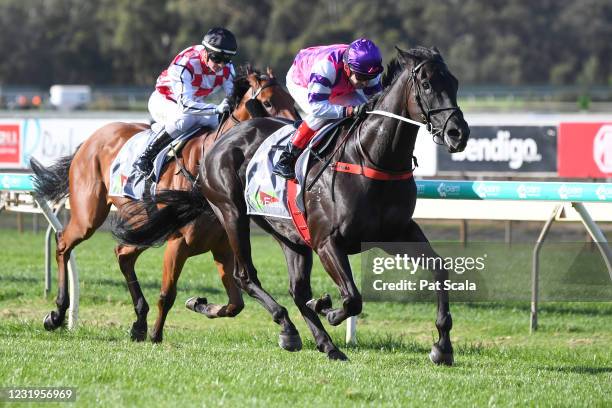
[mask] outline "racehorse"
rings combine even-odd
[[[30,162],[35,175],[36,194],[48,200],[57,202],[68,194],[71,212],[70,220],[65,229],[56,234],[56,258],[58,266],[58,294],[56,300],[57,308],[44,318],[44,327],[48,330],[55,330],[63,324],[69,303],[66,269],[71,252],[79,243],[91,237],[107,218],[111,205],[115,205],[120,215],[124,215],[134,200],[109,195],[109,168],[122,147],[135,134],[150,127],[144,124],[116,122],[106,125],[95,132],[78,149],[73,155],[65,157],[49,168],[43,168],[35,159]],[[236,286],[231,273],[234,267],[234,258],[222,226],[212,214],[203,214],[194,223],[182,228],[169,239],[164,255],[162,282],[158,306],[158,316],[150,336],[153,342],[162,342],[165,317],[175,301],[179,276],[187,258],[204,252],[211,251],[221,279],[229,298],[227,305],[207,304],[203,311],[208,317],[234,317],[241,311],[244,305],[240,290]],[[156,187],[162,189],[190,189],[195,180],[191,174],[197,174],[200,159],[204,151],[210,148],[218,137],[236,124],[256,116],[281,116],[294,120],[296,116],[293,99],[277,82],[269,68],[266,76],[248,68],[234,80],[234,93],[230,99],[235,108],[227,120],[220,124],[218,129],[202,129],[197,136],[187,142],[176,159],[168,163]],[[147,316],[149,308],[138,281],[134,267],[139,256],[146,248],[119,244],[114,251],[131,295],[137,318],[131,329],[132,340],[144,341],[147,333]]]
[[[439,259],[421,229],[412,218],[417,196],[416,184],[412,176],[413,152],[420,123],[426,124],[436,143],[446,145],[450,153],[463,151],[471,132],[456,101],[458,81],[448,69],[438,50],[434,48],[417,47],[408,51],[397,49],[398,54],[388,66],[383,81],[384,91],[368,103],[367,116],[352,123],[342,123],[343,129],[326,160],[314,161],[304,181],[304,202],[311,239],[308,246],[290,220],[252,215],[253,220],[278,241],[284,253],[289,271],[291,295],[314,336],[318,350],[327,354],[330,359],[346,359],[346,355],[335,346],[316,313],[324,315],[330,324],[337,325],[350,316],[358,315],[362,308],[362,298],[355,284],[347,255],[361,252],[361,242],[407,242],[420,243],[416,254]],[[235,127],[210,149],[200,170],[201,184],[200,190],[224,225],[237,262],[236,277],[239,286],[263,305],[282,328],[279,343],[284,349],[295,350],[301,349],[301,339],[285,308],[280,305],[263,289],[252,261],[249,234],[249,223],[244,196],[246,167],[261,142],[282,125],[264,118],[253,120]],[[433,276],[439,286],[436,325],[439,335],[429,356],[433,363],[450,365],[454,362],[450,335],[452,324],[448,294],[441,283],[448,278],[448,271],[442,268],[443,262],[434,262]],[[148,225],[149,230],[158,229],[158,238],[172,231],[164,228],[168,213],[182,222],[188,222],[195,205],[187,193],[170,191],[156,196],[155,202],[171,206],[148,218],[156,226]],[[310,280],[313,250],[317,253],[325,269],[338,287],[342,300],[342,308],[333,308],[329,298],[312,299]],[[124,230],[117,229],[116,236],[129,237],[141,227],[124,225]]]

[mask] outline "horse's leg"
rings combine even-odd
[[[290,319],[286,308],[277,303],[275,299],[263,289],[257,275],[256,269],[252,261],[250,241],[250,220],[244,207],[242,212],[231,204],[220,210],[222,215],[219,219],[223,219],[230,244],[234,252],[236,265],[234,272],[234,277],[239,286],[252,297],[256,299],[272,316],[273,320],[282,327],[279,337],[279,345],[284,349],[290,351],[297,351],[301,349],[302,343],[298,331]],[[235,203],[245,203],[240,190]]]
[[[318,249],[318,254],[325,269],[332,278],[338,287],[343,301],[343,307],[338,309],[328,308],[318,311],[325,315],[329,323],[335,326],[338,325],[349,317],[358,315],[362,309],[362,298],[355,284],[352,273],[348,256],[343,252],[329,239]]]
[[[323,326],[316,312],[312,310],[307,306],[307,302],[312,298],[312,293],[310,279],[312,267],[312,252],[310,248],[304,247],[291,248],[285,244],[281,243],[288,267],[290,286],[289,292],[312,333],[315,339],[318,350],[327,354],[330,359],[337,360],[347,360],[346,355],[339,350]]]
[[[106,193],[101,183],[96,183],[92,191],[80,191],[78,199],[71,193],[70,198],[71,218],[65,229],[56,233],[56,259],[58,267],[58,294],[56,300],[57,310],[51,312],[44,318],[44,327],[48,330],[55,330],[64,323],[66,311],[69,306],[69,300],[67,270],[71,251],[81,242],[88,239],[106,219],[111,207],[105,200]]]
[[[437,318],[435,324],[439,334],[439,340],[433,346],[430,355],[431,361],[436,364],[453,365],[453,350],[450,337],[450,331],[452,328],[452,319],[450,311],[448,291],[444,289],[443,283],[449,276],[448,270],[441,268],[432,271],[435,280],[440,290],[437,291]],[[432,248],[424,233],[415,221],[411,219],[406,235],[402,238],[405,242],[422,243],[415,252],[418,252],[417,256],[423,256],[427,258],[441,258],[439,254]],[[435,261],[434,265],[442,265],[445,263]]]
[[[225,317],[235,317],[243,310],[244,304],[241,291],[236,284],[233,274],[235,265],[233,253],[226,239],[223,239],[221,243],[214,247],[211,250],[219,275],[228,296],[228,303],[225,305],[221,305],[209,303],[196,304],[194,310],[205,315],[210,318]]]
[[[150,336],[152,342],[158,343],[163,340],[163,328],[168,312],[172,307],[176,298],[177,290],[177,282],[183,267],[187,259],[190,255],[189,247],[182,236],[179,238],[169,239],[164,255],[162,281],[158,305],[158,315]]]
[[[131,330],[131,339],[137,341],[145,341],[147,333],[147,315],[149,310],[149,306],[143,294],[135,272],[134,266],[136,261],[145,248],[140,248],[132,246],[125,246],[120,244],[115,249],[116,257],[127,284],[133,303],[137,319],[133,324]]]

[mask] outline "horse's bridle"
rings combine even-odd
[[[418,106],[421,111],[421,115],[425,123],[426,128],[432,136],[434,143],[442,145],[444,144],[444,140],[443,135],[450,118],[456,113],[460,111],[459,106],[453,106],[438,108],[430,108],[425,104],[421,95],[422,90],[420,81],[417,81],[417,75],[420,69],[428,63],[437,64],[446,67],[445,62],[429,59],[425,59],[413,67],[409,79],[410,86],[406,88],[406,95],[410,92],[414,84],[414,96]],[[442,128],[436,128],[433,124],[431,119],[433,115],[449,110],[452,111],[445,120]],[[408,95],[405,96],[408,102]]]
[[[259,94],[265,89],[273,86],[277,86],[279,84],[278,83],[275,77],[268,77],[264,78],[258,78],[259,80],[268,78],[268,83],[256,89],[252,89],[250,99],[256,99]]]
[[[258,78],[258,84],[261,79],[266,79],[269,81],[265,85],[261,85],[257,88],[251,90],[250,100],[255,100],[258,96],[264,89],[278,85],[276,78],[272,77],[266,77],[262,77]],[[216,141],[221,131],[223,125],[225,121],[224,117],[220,122],[215,135],[214,141]],[[241,122],[236,117],[233,112],[231,112],[228,119],[232,120],[233,124],[237,124]]]

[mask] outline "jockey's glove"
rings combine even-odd
[[[366,114],[365,113],[367,108],[367,104],[366,103],[358,105],[347,107],[346,112],[346,116],[348,117],[352,117],[350,116],[357,118],[361,117]]]
[[[216,113],[221,114],[228,112],[230,112],[231,109],[230,104],[227,98],[226,98],[222,100],[222,101],[216,108]]]

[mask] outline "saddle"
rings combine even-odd
[[[248,214],[291,219],[290,212],[287,206],[287,181],[273,173],[274,165],[290,140],[295,131],[297,123],[283,126],[265,140],[257,150],[248,164],[246,171],[246,180],[245,197]],[[296,162],[296,177],[301,185],[305,179],[311,158],[322,161],[322,157],[332,149],[341,127],[349,119],[345,118],[328,124],[319,130]],[[303,201],[300,193],[300,206],[303,211]]]
[[[151,129],[145,130],[135,135],[126,142],[111,164],[110,169],[110,182],[109,195],[113,196],[128,197],[137,200],[141,199],[146,190],[152,195],[154,195],[157,183],[162,173],[165,163],[178,156],[188,141],[197,135],[203,128],[198,128],[184,134],[175,139],[167,146],[161,150],[153,161],[153,179],[147,179],[140,173],[133,168],[133,164],[137,157],[142,153],[156,133],[158,124],[153,124]],[[188,173],[184,175],[189,179],[193,177]]]

